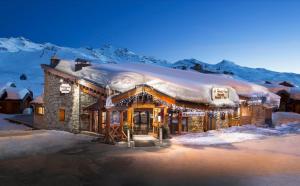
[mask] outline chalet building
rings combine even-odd
[[[161,126],[165,133],[176,134],[187,132],[200,132],[244,124],[252,124],[263,125],[267,122],[271,122],[271,109],[279,104],[279,97],[260,86],[236,80],[224,75],[202,74],[197,72],[180,70],[144,64],[94,64],[78,58],[75,62],[52,58],[50,65],[46,64],[41,65],[45,73],[44,96],[32,103],[35,107],[35,116],[34,126],[38,128],[59,129],[76,133],[86,131],[105,134],[107,141],[112,142],[119,140],[126,139],[126,127],[135,135],[142,134],[148,134],[157,135]]]
[[[44,106],[43,95],[36,97],[35,99],[30,102],[31,107],[32,105],[33,111],[34,123],[41,124],[44,122],[45,107]]]
[[[278,110],[278,111],[287,112],[292,112],[299,113],[300,115],[300,88],[289,82],[285,81],[281,82],[265,82],[265,85],[263,85],[269,89],[269,91],[270,91],[280,96],[280,104]]]
[[[27,89],[24,89],[18,88],[12,83],[7,83],[7,84],[1,87],[0,90],[0,113],[11,114],[18,114],[22,113],[24,109],[30,107],[30,102],[31,100],[32,102],[33,96],[32,92]]]

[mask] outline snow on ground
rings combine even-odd
[[[273,136],[281,136],[289,134],[300,134],[300,123],[296,124],[297,123],[289,123],[291,124],[286,124],[278,126],[274,128],[260,128],[253,125],[247,125],[236,127],[231,127],[226,129],[214,130],[206,132],[200,133],[191,133],[179,136],[174,137],[171,141],[178,144],[191,145],[212,145],[229,144],[238,142],[242,142],[248,140],[258,139],[262,139]]]
[[[236,127],[231,127],[226,129],[214,130],[206,132],[200,133],[190,133],[185,135],[173,137],[172,142],[187,145],[208,145],[229,144],[249,140],[258,139],[262,139],[273,136],[281,136],[291,134],[300,134],[300,114],[292,113],[281,112],[273,113],[273,121],[276,126],[275,128],[263,128],[257,127],[253,125],[247,125]]]
[[[19,134],[9,135],[0,135],[0,159],[3,159],[13,157],[17,157],[42,153],[48,153],[57,152],[64,149],[73,147],[75,145],[80,143],[87,142],[91,141],[94,137],[89,136],[81,134],[75,134],[63,131],[49,130],[35,130],[33,131],[29,131],[23,132]]]
[[[30,130],[32,129],[24,125],[20,124],[13,123],[6,120],[4,119],[7,118],[12,117],[15,115],[1,114],[0,115],[0,134],[5,133],[15,132],[18,131]]]

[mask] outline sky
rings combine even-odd
[[[271,70],[300,73],[300,1],[294,0],[184,0],[112,0],[108,1],[94,0],[51,0],[47,1],[37,0],[0,0],[0,37],[15,37],[22,36],[38,43],[50,42],[61,46],[76,47],[86,46],[95,47],[100,47],[105,44],[109,44],[119,47],[125,47],[139,54],[153,56],[173,62],[180,59],[193,58],[210,63],[217,63],[224,59],[230,60],[242,66],[267,68]]]

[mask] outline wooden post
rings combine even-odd
[[[102,125],[103,121],[101,120],[103,120],[102,115],[102,111],[104,107],[103,106],[103,99],[102,101],[103,96],[100,96],[99,100],[99,104],[98,117],[98,131],[99,133],[103,133]]]
[[[120,111],[120,118],[119,116],[120,122],[120,132],[119,130],[120,133],[119,134],[122,139],[123,137],[123,132],[124,134],[123,127],[124,123],[123,122],[123,111]]]
[[[92,129],[93,125],[93,111],[89,111],[89,131],[92,132],[92,131],[93,127]]]
[[[178,133],[181,134],[182,130],[182,115],[181,111],[179,111],[178,116]]]
[[[102,130],[102,118],[103,120],[102,116],[102,112],[101,107],[98,111],[98,132],[100,133],[104,132]]]
[[[132,108],[128,108],[127,113],[127,119],[128,127],[132,127]]]
[[[110,110],[107,110],[106,113],[106,126],[105,130],[106,128],[105,137],[105,143],[114,143],[113,138],[112,140],[112,136],[110,136]]]

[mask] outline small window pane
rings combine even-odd
[[[44,107],[40,107],[42,106],[38,107],[37,108],[37,114],[42,115],[44,115]]]

